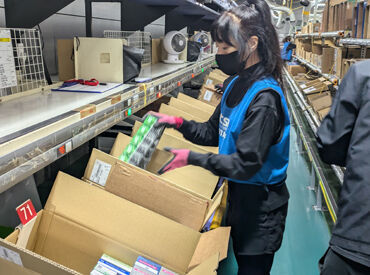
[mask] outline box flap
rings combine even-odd
[[[187,273],[187,275],[217,275],[217,270],[219,263],[219,255],[220,254],[216,253],[205,261]]]
[[[111,150],[110,155],[114,156],[117,158],[121,155],[126,146],[130,143],[131,139],[132,138],[128,136],[121,133],[118,133],[117,137]]]
[[[161,175],[160,177],[167,179],[188,190],[190,190],[204,197],[204,198],[211,199],[218,182],[218,178],[210,172],[200,167],[188,165],[184,167],[173,170]]]
[[[187,112],[200,119],[204,119],[205,121],[209,120],[209,119],[212,114],[213,113],[206,112],[194,106],[184,102],[180,100],[173,97],[171,97],[169,104],[169,106],[171,106],[179,110],[181,110]]]
[[[119,162],[113,169],[106,186],[106,190],[110,192],[162,215],[196,230],[199,231],[204,223],[204,218],[208,205],[208,201],[192,193],[185,191],[174,184],[163,179],[155,176],[148,172],[123,162]]]
[[[210,257],[214,255],[215,253],[219,253],[220,257],[219,258],[220,261],[226,258],[227,256],[229,240],[230,235],[231,227],[220,227],[213,230],[203,233],[191,261],[189,268],[190,269],[200,264]]]
[[[225,185],[223,184],[220,189],[219,189],[215,195],[212,200],[212,202],[209,206],[208,210],[205,217],[205,221],[203,225],[204,226],[209,219],[219,206],[220,206],[224,192],[224,189]]]
[[[12,233],[5,238],[5,240],[13,244],[17,244],[16,243],[18,239],[18,237],[20,233],[20,229],[16,228]]]
[[[4,247],[11,250],[15,253],[20,256],[23,266],[28,269],[41,274],[65,275],[69,275],[73,274],[75,275],[79,275],[79,273],[65,267],[63,267],[56,263],[48,259],[30,251],[16,246],[0,238],[0,247]],[[4,263],[0,263],[0,271]],[[19,273],[22,274],[28,274],[26,273]]]
[[[161,104],[159,111],[161,113],[173,116],[179,116],[187,120],[193,120],[199,122],[203,122],[207,121],[205,119],[201,119],[190,114],[186,112],[180,110],[171,106],[165,104]]]
[[[0,270],[6,271],[6,274],[9,275],[41,275],[41,274],[25,268],[12,262],[0,258]]]
[[[212,113],[215,111],[215,107],[203,102],[199,100],[186,95],[182,93],[179,93],[178,95],[178,99],[183,100],[181,101],[187,102],[195,106],[197,106],[201,108],[202,109],[206,110],[208,112]]]
[[[101,176],[101,182],[105,182],[109,175],[111,170],[111,168],[117,161],[117,159],[110,156],[94,148],[93,149],[89,161],[85,170],[84,177],[84,178],[93,182],[99,183],[100,182],[96,182],[96,177],[95,177],[91,180],[92,173],[96,164],[97,159],[105,164],[109,168],[110,166],[109,173],[107,171],[106,175],[103,175],[104,179]]]
[[[167,264],[175,269],[185,271],[189,264],[194,251],[200,237],[200,233],[151,211],[96,187],[61,172],[59,172],[47,202],[45,206],[45,210],[52,210],[57,215],[68,219],[73,222],[80,224],[87,228],[129,247],[135,248],[136,250],[144,255],[156,255],[158,263]]]

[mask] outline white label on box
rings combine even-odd
[[[206,84],[207,85],[212,85],[213,84],[213,80],[209,79],[207,79]]]
[[[0,30],[0,88],[5,88],[10,87],[17,86],[17,80],[13,50],[11,39],[11,35],[10,30]]]
[[[303,89],[307,88],[308,87],[304,84],[303,83],[300,87]]]
[[[204,95],[203,98],[205,100],[210,102],[212,98],[213,94],[213,92],[208,90],[206,90]]]
[[[91,181],[98,184],[102,186],[105,186],[107,179],[111,169],[111,165],[97,159],[94,164],[94,165],[90,178]]]
[[[14,263],[20,266],[23,266],[21,258],[19,254],[19,253],[13,251],[9,249],[2,246],[0,246],[0,258],[1,258]]]
[[[304,93],[309,93],[316,90],[316,88],[315,87],[311,87],[309,88],[308,88],[302,91],[306,92]]]

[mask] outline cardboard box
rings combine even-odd
[[[220,104],[222,97],[222,95],[216,92],[216,90],[213,85],[203,85],[199,96],[198,99],[213,106],[217,106]]]
[[[215,107],[203,102],[199,100],[186,95],[182,93],[179,93],[177,98],[183,101],[196,107],[213,114],[215,110]]]
[[[309,99],[309,101],[314,110],[317,112],[326,108],[329,108],[332,104],[332,99],[330,93],[323,93],[318,96],[314,98]]]
[[[333,73],[334,60],[334,56],[335,50],[334,48],[329,47],[327,48],[323,48],[322,58],[322,62],[321,69],[322,73]]]
[[[195,116],[203,120],[208,121],[212,113],[202,110],[188,103],[182,101],[176,98],[172,97],[171,98],[169,102],[169,106],[171,106],[180,110],[190,113]]]
[[[173,116],[179,116],[187,120],[193,120],[199,122],[204,122],[208,120],[209,119],[201,119],[191,114],[184,111],[178,109],[172,106],[167,105],[162,103],[159,110],[159,113],[161,113]]]
[[[322,55],[322,46],[320,45],[313,44],[312,47],[312,52],[313,54]]]
[[[120,39],[96,38],[79,37],[74,39],[75,65],[75,79],[88,79],[95,78],[102,82],[108,82],[123,83],[124,78],[123,65],[123,41]]]
[[[294,76],[295,76],[300,73],[306,73],[306,68],[304,66],[298,65],[288,65],[288,71]]]
[[[308,52],[312,52],[312,43],[310,42],[304,42],[303,45],[304,51]]]
[[[74,53],[73,39],[58,39],[57,42],[57,48],[58,68],[58,72],[59,80],[62,81],[70,80],[75,78],[75,76]]]
[[[364,38],[369,39],[370,39],[370,8],[369,4],[366,8],[365,21],[364,34]]]
[[[322,121],[328,113],[329,113],[331,108],[329,107],[324,109],[323,109],[317,112],[319,117],[320,121]]]
[[[185,181],[176,177],[183,177],[183,171],[170,171],[170,179],[166,179],[164,176],[158,176],[157,172],[159,168],[165,164],[172,155],[167,152],[156,150],[151,161],[148,166],[147,171],[116,159],[119,153],[113,151],[114,156],[106,154],[94,148],[92,153],[84,175],[84,180],[89,182],[98,183],[94,181],[97,167],[104,165],[110,167],[109,172],[105,175],[104,186],[105,190],[175,221],[198,231],[201,229],[220,203],[223,192],[223,187],[212,197],[218,181],[217,177],[209,174],[207,170],[193,169],[193,173],[189,173],[188,182],[184,184]],[[115,144],[130,141],[129,137],[120,134]],[[200,186],[196,186],[204,181],[209,181]]]
[[[61,273],[42,273],[45,274],[75,274],[68,269],[87,274],[92,270],[102,254],[105,253],[132,267],[138,256],[143,256],[180,274],[213,274],[217,267],[218,261],[226,257],[230,228],[219,228],[202,234],[187,227],[94,186],[60,172],[57,177],[44,210],[40,211],[35,222],[28,235],[24,227],[16,232],[18,241],[24,238],[26,250],[16,249],[16,251],[22,251],[29,257],[24,262],[25,267],[37,272],[47,262]],[[204,268],[209,273],[200,273],[196,270]]]

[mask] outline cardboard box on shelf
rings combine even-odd
[[[323,109],[328,108],[330,107],[332,103],[332,99],[330,93],[322,93],[316,97],[309,99],[309,101],[314,110],[317,112]]]
[[[295,76],[300,73],[306,73],[306,68],[304,66],[298,65],[288,65],[288,71],[294,76]]]
[[[211,274],[217,269],[218,261],[226,257],[229,238],[230,228],[221,227],[205,233],[200,233],[187,227],[103,190],[66,174],[59,172],[47,202],[44,209],[38,213],[35,222],[28,232],[23,228],[14,232],[17,242],[24,240],[25,245],[21,247],[12,246],[0,239],[0,245],[9,247],[13,251],[20,254],[25,268],[44,274],[76,274],[76,272],[87,274],[92,270],[102,254],[105,253],[116,259],[129,265],[133,266],[138,256],[143,256],[180,274],[206,274],[195,271],[204,268]]]
[[[364,36],[364,38],[369,39],[370,39],[370,7],[368,4],[366,8],[365,19]]]
[[[322,55],[322,46],[320,45],[313,44],[312,47],[312,53],[319,55]]]
[[[312,52],[312,43],[310,42],[305,42],[304,41],[303,46],[304,51],[308,52]]]
[[[186,95],[182,93],[179,93],[178,95],[178,99],[194,106],[210,113],[212,113],[215,111],[215,107],[203,102],[199,100]]]
[[[219,105],[221,101],[222,95],[217,92],[214,86],[215,85],[203,85],[199,97],[197,98],[203,102],[204,102],[213,106],[217,106]]]
[[[59,80],[62,81],[70,80],[75,78],[75,67],[74,62],[72,57],[74,48],[73,43],[73,39],[58,39],[57,42],[57,48],[58,68],[58,72]]]
[[[168,105],[178,109],[192,114],[195,116],[201,118],[199,119],[209,120],[209,119],[212,114],[208,112],[194,106],[188,103],[182,101],[176,98],[172,97],[171,98]]]
[[[320,78],[313,80],[307,82],[301,85],[300,86],[301,89],[305,89],[311,86],[317,85],[317,84],[325,82],[327,80],[323,77],[320,77]]]
[[[320,120],[321,122],[329,112],[331,108],[329,107],[324,109],[323,109],[317,112]]]
[[[322,73],[327,73],[325,74],[332,73],[333,73],[334,59],[334,55],[335,49],[330,47],[326,47],[328,48],[323,48],[322,58],[321,69]]]
[[[160,168],[171,159],[172,154],[168,152],[156,149],[150,162],[146,170],[134,166],[121,161],[118,158],[121,153],[123,148],[130,142],[131,138],[120,133],[115,142],[110,155],[104,153],[94,148],[85,172],[84,179],[86,181],[101,185],[105,190],[151,210],[180,223],[199,231],[215,210],[219,206],[223,192],[223,186],[215,194],[215,190],[218,183],[218,178],[207,171],[198,167],[188,166],[160,175],[157,173]],[[208,152],[194,145],[187,148],[200,153],[206,153]]]

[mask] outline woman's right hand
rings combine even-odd
[[[151,115],[157,117],[158,119],[157,125],[163,125],[169,128],[172,128],[179,129],[183,123],[183,118],[174,116],[170,116],[168,115],[150,111],[147,115]]]

